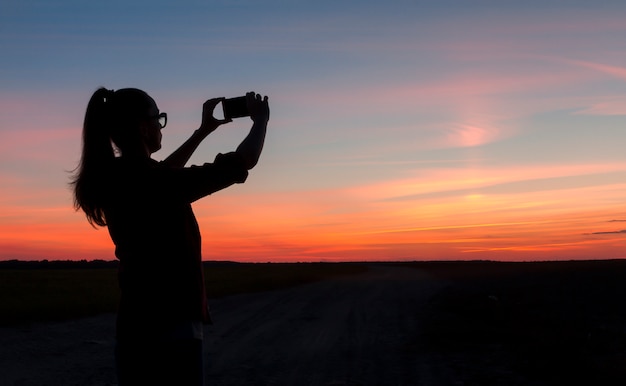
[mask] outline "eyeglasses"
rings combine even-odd
[[[158,120],[161,127],[162,128],[164,128],[166,126],[167,122],[167,113],[163,112],[158,115]]]
[[[160,114],[149,117],[149,119],[154,119],[154,118],[158,119],[159,124],[162,130],[166,125],[167,123],[167,113],[163,112],[160,113]]]

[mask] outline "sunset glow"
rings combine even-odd
[[[232,2],[180,3],[150,2],[150,7],[125,7],[125,1],[104,6],[65,1],[56,6],[29,0],[0,6],[2,65],[0,76],[0,259],[114,259],[114,250],[106,229],[93,229],[73,207],[68,181],[80,157],[82,119],[87,102],[96,87],[145,89],[169,117],[161,151],[154,158],[163,159],[199,126],[202,101],[217,96],[233,97],[253,90],[270,96],[271,117],[265,152],[245,184],[232,187],[193,204],[203,235],[205,260],[266,261],[435,260],[482,259],[527,261],[626,258],[626,68],[626,5],[610,1],[565,7],[564,2],[538,1],[496,6],[497,2],[429,2],[311,2]],[[234,150],[251,125],[243,118],[217,130],[195,154],[191,163],[211,162],[217,153]]]

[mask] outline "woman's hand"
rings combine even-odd
[[[246,95],[247,106],[250,113],[251,119],[255,122],[263,123],[267,123],[270,114],[269,110],[268,97],[266,96],[262,98],[260,94],[256,94],[255,92],[248,92]]]
[[[206,101],[203,105],[202,120],[201,125],[198,131],[205,135],[209,134],[216,130],[220,125],[231,122],[231,119],[216,119],[213,114],[216,106],[226,98],[214,98]]]

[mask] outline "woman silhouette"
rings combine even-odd
[[[228,121],[213,118],[213,110],[223,98],[210,99],[204,103],[200,128],[170,156],[160,162],[151,159],[151,154],[161,149],[161,131],[167,123],[167,115],[159,110],[154,100],[143,90],[128,88],[115,91],[100,88],[92,96],[87,107],[83,128],[82,158],[72,182],[76,209],[82,209],[93,226],[107,226],[119,261],[119,284],[121,292],[116,328],[116,365],[120,386],[139,385],[203,385],[202,324],[210,321],[208,312],[201,259],[201,235],[190,203],[233,184],[245,182],[250,169],[256,165],[263,147],[269,113],[268,99],[252,92],[245,97],[253,124],[250,132],[234,152],[218,154],[213,163],[198,166],[184,167],[190,157],[206,136]]]

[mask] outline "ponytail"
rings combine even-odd
[[[113,123],[113,102],[115,91],[103,88],[99,88],[93,95],[88,104],[83,125],[83,143],[82,162],[83,166],[94,167],[106,166],[114,157],[114,153],[111,144],[111,127]]]
[[[113,122],[113,100],[115,96],[115,91],[100,87],[92,96],[87,107],[83,124],[82,141],[82,151],[81,160],[71,183],[74,191],[74,206],[76,210],[82,209],[91,225],[106,226],[106,220],[104,214],[104,199],[106,195],[105,189],[108,184],[107,177],[110,173],[112,163],[115,157],[111,141],[111,126]]]

